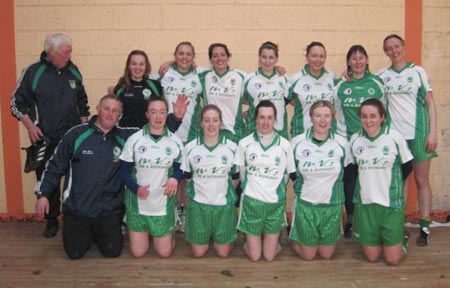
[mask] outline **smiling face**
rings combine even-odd
[[[273,107],[260,107],[257,111],[256,119],[255,120],[257,127],[258,133],[262,134],[263,135],[267,135],[272,133],[274,129],[274,125],[276,120],[276,117],[275,112]]]
[[[160,100],[154,100],[150,102],[147,108],[146,116],[149,122],[149,125],[150,133],[155,134],[162,135],[161,132],[163,132],[165,127],[167,115],[168,113],[166,103],[162,99]]]
[[[388,38],[384,43],[384,50],[385,54],[389,57],[393,65],[400,65],[404,63],[404,60],[406,51],[406,47],[405,45],[400,39],[396,38]]]
[[[72,48],[73,47],[69,44],[64,43],[54,48],[50,48],[48,51],[47,55],[47,59],[54,65],[58,68],[62,69],[62,68],[66,67],[71,58]]]
[[[118,120],[122,113],[122,105],[120,101],[113,99],[105,98],[107,99],[102,100],[96,108],[98,116],[96,122],[96,126],[102,130],[106,133],[109,131],[117,124]]]
[[[311,120],[313,125],[314,131],[314,136],[323,136],[321,137],[315,137],[318,138],[322,138],[327,136],[333,120],[333,114],[332,110],[328,107],[317,107],[312,111],[311,116]],[[318,139],[321,140],[323,139]]]
[[[192,46],[187,44],[182,44],[180,45],[179,45],[174,54],[177,68],[180,72],[188,72],[193,64],[194,57],[195,55]]]
[[[377,136],[380,132],[382,123],[385,119],[384,115],[381,115],[379,110],[377,106],[371,105],[365,105],[360,107],[360,117],[363,128],[369,137],[373,137]]]
[[[359,51],[357,51],[351,55],[347,63],[353,75],[358,78],[360,76],[364,75],[367,68],[368,60],[368,59],[364,54]]]
[[[262,68],[263,72],[269,73],[271,74],[277,62],[278,57],[276,55],[275,51],[272,49],[262,49],[260,54],[259,57],[259,66]]]
[[[130,61],[128,67],[128,68],[130,72],[131,79],[135,81],[140,81],[143,79],[146,69],[146,61],[144,56],[142,55],[135,54],[130,57]]]
[[[227,54],[226,50],[222,47],[219,46],[212,49],[212,54],[210,58],[210,61],[214,68],[217,73],[222,74],[226,71],[228,67],[229,57]]]
[[[311,72],[314,76],[318,76],[321,72],[324,67],[326,59],[326,52],[324,48],[320,46],[316,45],[316,46],[311,47],[309,52],[306,56],[306,60],[309,66],[309,68]]]
[[[221,117],[218,111],[214,109],[209,109],[205,111],[202,114],[200,125],[202,127],[203,131],[205,137],[216,137],[219,135],[222,122],[221,121]]]

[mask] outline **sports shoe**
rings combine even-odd
[[[56,236],[58,229],[58,220],[56,219],[48,219],[47,222],[46,227],[43,233],[43,236],[46,238],[53,238]]]
[[[344,236],[346,239],[350,239],[352,236],[352,223],[346,223],[344,227]]]
[[[423,247],[428,245],[430,241],[430,231],[428,227],[421,227],[419,231],[419,235],[416,240],[417,247],[418,246]]]
[[[35,170],[39,167],[41,163],[44,159],[46,147],[46,141],[43,140],[33,144],[26,148],[21,148],[22,150],[26,150],[26,159],[24,167],[24,173],[28,173]]]
[[[402,250],[405,256],[407,255],[408,251],[408,242],[410,234],[407,230],[404,230],[404,234],[402,244]]]

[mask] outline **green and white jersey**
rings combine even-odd
[[[358,204],[378,204],[385,207],[401,209],[405,207],[401,165],[413,159],[412,155],[408,148],[406,141],[399,133],[385,125],[379,135],[373,138],[369,137],[363,130],[354,134],[350,141],[352,152],[354,156],[356,165],[358,165],[358,178],[355,191],[354,202]]]
[[[201,78],[203,86],[204,96],[204,104],[213,104],[219,107],[222,113],[222,128],[229,131],[236,136],[236,139],[240,139],[242,134],[242,128],[243,124],[242,117],[242,106],[241,97],[243,90],[245,73],[241,71],[233,69],[230,69],[222,75],[217,74],[213,69],[202,73]]]
[[[351,136],[362,128],[358,114],[358,110],[362,102],[368,99],[373,98],[380,99],[386,106],[386,99],[384,96],[384,85],[381,79],[377,76],[367,71],[364,77],[360,79],[356,79],[351,76],[349,82],[342,79],[337,80],[335,88],[335,103],[337,122],[337,133],[350,139]]]
[[[162,78],[158,74],[152,75],[152,79],[157,79],[163,88],[165,98],[167,99],[169,108],[169,114],[174,112],[173,111],[172,103],[175,103],[179,95],[183,94],[188,97],[189,104],[185,115],[179,128],[175,133],[184,143],[186,143],[194,139],[198,136],[199,128],[199,116],[201,108],[202,86],[200,82],[199,75],[200,71],[193,69],[185,73],[178,71],[176,65],[172,65]]]
[[[309,65],[305,65],[302,71],[299,72],[290,77],[290,81],[295,80],[291,84],[289,91],[289,100],[294,102],[295,105],[294,114],[291,121],[291,136],[293,137],[303,133],[312,126],[309,114],[310,107],[318,100],[323,100],[328,101],[334,104],[334,84],[335,78],[333,73],[324,69],[319,77],[312,76],[309,69]]]
[[[175,205],[175,196],[167,197],[164,193],[164,185],[173,171],[172,166],[174,162],[181,163],[183,145],[180,139],[168,130],[166,130],[165,134],[157,139],[153,138],[149,131],[148,124],[143,128],[128,138],[120,157],[121,160],[134,163],[132,175],[136,182],[140,186],[145,186],[149,185],[149,196],[144,200],[139,199],[136,195],[127,188],[125,192],[125,204],[128,209],[138,209],[139,214],[150,216],[157,216],[166,215],[170,205]]]
[[[243,101],[249,104],[248,113],[248,119],[246,125],[246,133],[247,135],[256,131],[256,125],[254,120],[255,110],[260,101],[265,100],[270,100],[275,105],[277,112],[277,117],[274,129],[284,137],[287,138],[287,113],[285,105],[285,98],[288,99],[288,84],[286,76],[280,76],[274,69],[274,74],[269,77],[265,76],[259,67],[259,69],[247,75],[244,81],[244,86]]]
[[[331,132],[326,140],[319,142],[313,138],[313,129],[311,128],[304,133],[295,137],[291,140],[298,177],[294,185],[294,191],[302,200],[315,205],[322,204],[338,205],[344,203],[343,177],[344,167],[353,162],[349,144],[346,138]]]
[[[238,173],[237,169],[233,162],[234,161],[237,145],[233,142],[223,136],[221,136],[217,145],[213,147],[208,147],[204,142],[203,137],[200,137],[188,143],[183,150],[183,160],[180,168],[184,171],[192,173],[192,178],[186,190],[187,196],[199,203],[210,205],[224,205],[235,202],[237,198],[232,182],[231,174]]]
[[[263,146],[257,133],[252,133],[240,141],[238,147],[234,164],[239,165],[239,169],[244,169],[244,175],[242,181],[242,188],[244,194],[252,198],[268,203],[275,203],[285,200],[286,184],[288,174],[295,172],[295,165],[291,146],[288,140],[276,133],[272,143],[268,146]]]
[[[396,71],[392,66],[377,73],[383,81],[386,87],[386,95],[388,103],[388,109],[391,120],[392,128],[401,133],[404,138],[408,140],[418,137],[426,137],[429,133],[429,118],[427,106],[425,99],[428,92],[432,91],[427,74],[423,68],[409,61],[402,70]]]

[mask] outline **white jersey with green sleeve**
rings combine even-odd
[[[183,160],[181,166],[183,171],[192,173],[192,178],[187,188],[186,193],[190,198],[199,203],[210,205],[225,205],[229,203],[234,203],[237,199],[234,187],[232,181],[231,175],[238,172],[234,162],[237,145],[233,142],[223,136],[221,136],[216,146],[212,147],[208,147],[204,142],[203,137],[200,137],[188,143],[183,150]]]
[[[366,100],[371,98],[375,98],[381,100],[385,106],[386,104],[386,99],[384,95],[384,85],[381,79],[377,76],[367,71],[364,77],[360,79],[356,79],[350,76],[350,81],[346,81],[342,79],[337,80],[335,88],[335,103],[337,122],[337,132],[348,139],[355,133],[361,129],[361,123],[358,115],[358,111],[361,103]]]
[[[201,77],[204,93],[204,104],[214,104],[220,108],[222,115],[222,128],[231,132],[238,140],[241,136],[243,123],[242,118],[242,103],[241,99],[243,90],[245,73],[241,71],[233,69],[229,69],[222,75],[217,74],[213,69],[202,73]]]
[[[187,110],[178,129],[175,133],[184,143],[186,143],[194,139],[198,136],[199,128],[199,116],[201,107],[202,87],[199,77],[200,70],[196,69],[191,69],[189,72],[183,73],[177,70],[176,65],[171,65],[169,69],[162,78],[158,74],[152,75],[151,79],[156,79],[160,82],[164,92],[164,95],[168,102],[169,109],[169,113],[173,113],[172,103],[175,103],[179,95],[183,94],[187,96],[189,103]]]
[[[409,61],[402,70],[396,71],[392,66],[377,73],[383,81],[386,87],[386,95],[388,103],[388,109],[391,120],[392,128],[401,133],[405,139],[409,140],[418,137],[426,137],[429,133],[429,118],[427,106],[425,99],[428,92],[432,91],[427,74],[423,68]]]
[[[274,69],[274,74],[269,77],[265,76],[259,67],[259,69],[247,75],[244,81],[244,86],[243,101],[249,104],[248,113],[248,118],[246,127],[247,129],[246,133],[247,135],[256,131],[256,125],[254,119],[256,106],[263,100],[270,100],[275,106],[277,111],[277,115],[274,129],[283,136],[287,138],[287,113],[285,105],[285,98],[287,99],[289,90],[287,78],[284,76],[280,76]]]
[[[413,159],[412,155],[408,148],[406,141],[398,132],[385,125],[379,135],[373,138],[367,136],[364,130],[354,134],[350,141],[352,152],[354,156],[356,165],[358,165],[358,178],[355,191],[354,202],[358,204],[377,204],[386,207],[401,209],[405,208],[401,165]]]
[[[234,164],[239,165],[239,169],[244,169],[244,177],[242,180],[242,187],[244,195],[268,203],[277,203],[285,200],[287,174],[295,172],[295,165],[291,146],[288,140],[276,133],[272,143],[268,146],[263,146],[257,133],[252,133],[240,141],[238,147]]]
[[[331,102],[334,106],[334,85],[335,77],[333,73],[324,69],[319,77],[312,76],[307,63],[302,70],[290,77],[290,81],[294,79],[294,83],[290,83],[289,96],[289,100],[294,102],[295,105],[294,112],[291,122],[291,136],[293,137],[303,133],[312,126],[309,114],[310,107],[318,100],[323,100]]]
[[[298,177],[294,185],[294,191],[302,200],[315,205],[322,204],[338,205],[344,203],[343,177],[344,167],[353,162],[353,160],[348,141],[342,136],[330,132],[328,138],[323,141],[319,142],[313,138],[313,130],[309,128],[306,132],[291,139]]]
[[[123,149],[120,159],[127,162],[133,162],[134,164],[132,175],[136,182],[140,186],[145,186],[149,185],[149,196],[144,200],[140,199],[130,190],[126,189],[125,205],[133,209],[138,209],[140,215],[155,216],[161,216],[167,214],[169,202],[168,196],[164,195],[164,185],[173,171],[172,166],[174,162],[181,163],[183,145],[180,139],[168,130],[166,130],[165,134],[157,139],[153,138],[149,131],[148,124],[143,128],[128,138]]]

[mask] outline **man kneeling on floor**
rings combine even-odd
[[[92,117],[88,123],[78,125],[67,132],[59,143],[43,174],[36,204],[36,213],[41,217],[48,213],[49,207],[49,199],[61,176],[65,176],[63,199],[63,213],[64,217],[63,234],[63,242],[66,255],[71,259],[78,259],[83,257],[93,243],[97,245],[99,253],[106,257],[119,257],[123,247],[123,238],[121,229],[124,192],[119,172],[119,157],[126,139],[137,130],[132,128],[121,128],[116,126],[118,120],[122,113],[122,103],[116,96],[108,95],[102,98],[97,107],[97,115]]]

